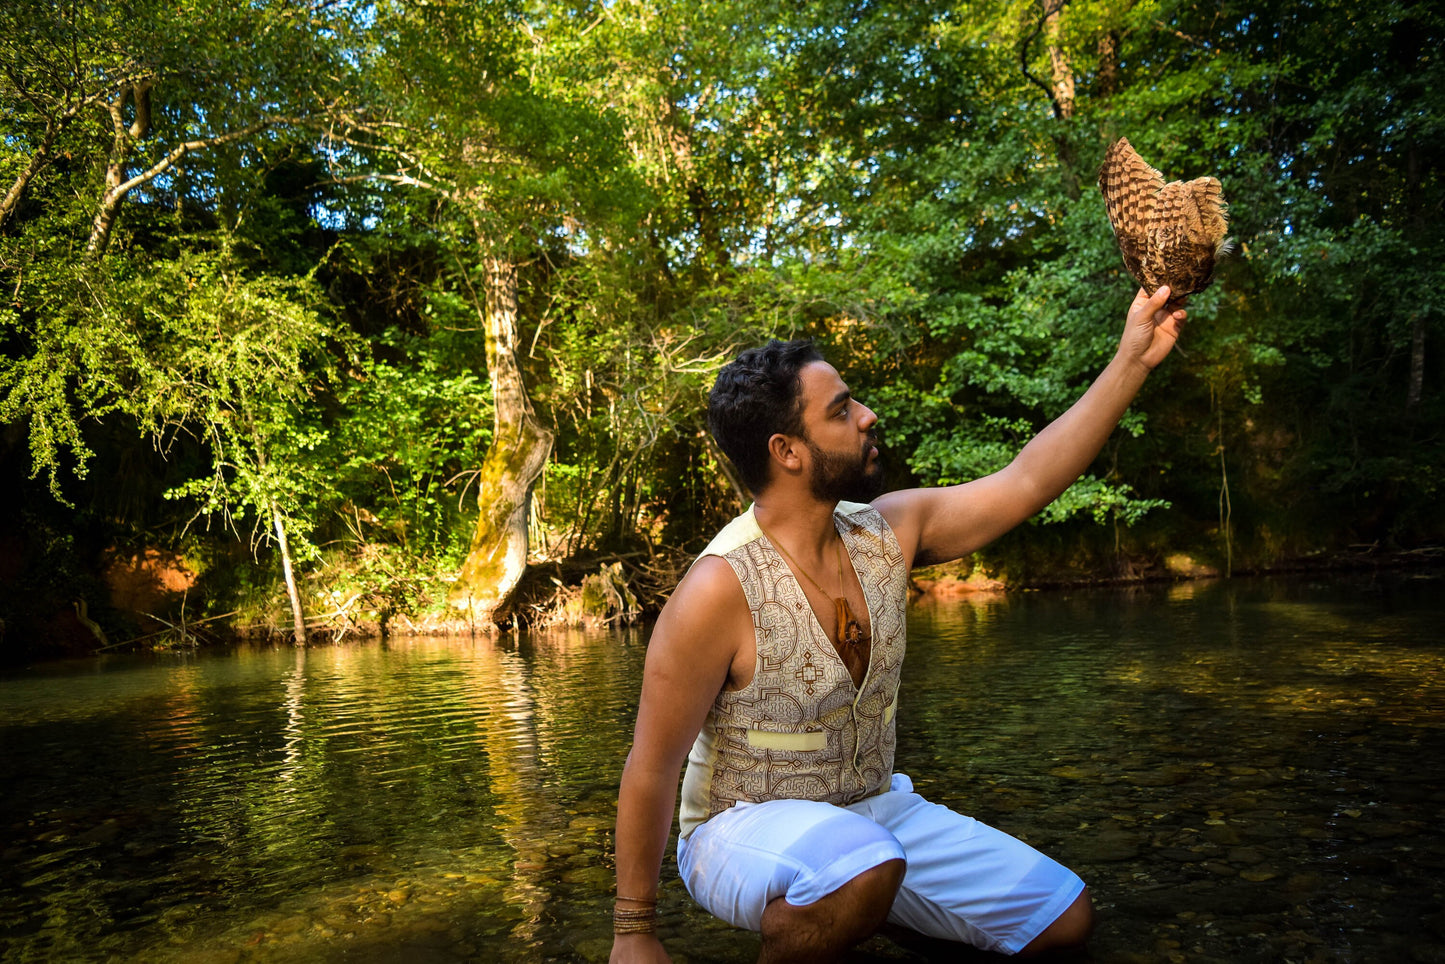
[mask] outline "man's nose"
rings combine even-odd
[[[858,423],[861,429],[866,431],[878,422],[878,417],[872,409],[859,403],[863,411]]]

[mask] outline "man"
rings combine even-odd
[[[649,644],[633,746],[623,772],[618,804],[613,962],[669,960],[653,931],[660,864],[671,824],[678,774],[686,758],[677,864],[690,893],[713,914],[762,933],[761,961],[832,961],[888,921],[928,935],[1007,953],[1028,953],[1081,944],[1091,928],[1092,910],[1085,884],[1070,871],[1012,837],[920,798],[905,775],[891,772],[909,569],[965,556],[1037,513],[1089,466],[1152,369],[1173,349],[1186,313],[1166,310],[1169,288],[1135,296],[1117,354],[1080,401],[1033,439],[1003,471],[962,485],[882,495],[874,415],[806,342],[776,343],[745,353],[721,372],[709,400],[709,426],[756,499],[752,508],[725,528],[683,578],[659,618]]]

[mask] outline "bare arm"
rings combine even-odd
[[[1112,361],[1079,401],[1030,441],[1007,467],[989,476],[956,486],[889,493],[875,503],[895,531],[911,567],[959,558],[985,545],[1041,510],[1072,484],[1097,455],[1150,372],[1170,352],[1177,340],[1185,312],[1164,310],[1170,292],[1166,286],[1149,298],[1141,288],[1131,305],[1120,346]]]
[[[659,617],[649,642],[633,746],[624,768],[619,795],[616,834],[617,894],[621,897],[655,899],[663,854],[672,824],[680,770],[714,700],[727,681],[742,632],[751,632],[751,623],[741,586],[727,562],[715,556],[699,560],[679,585]],[[669,960],[653,934],[617,935],[611,957],[612,962]]]

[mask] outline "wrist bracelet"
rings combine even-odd
[[[655,906],[648,907],[635,909],[625,908],[614,908],[613,912],[614,934],[654,933],[657,916],[657,912]]]

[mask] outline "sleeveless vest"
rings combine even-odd
[[[762,802],[777,799],[805,799],[845,805],[887,789],[892,776],[898,686],[906,639],[907,574],[897,539],[881,515],[872,506],[843,502],[833,519],[864,592],[872,638],[869,662],[862,685],[856,688],[834,645],[817,620],[796,577],[756,523],[752,508],[729,524],[701,555],[718,555],[728,561],[741,582],[754,625],[757,654],[753,679],[744,689],[719,693],[690,752],[683,784],[680,823],[683,837],[704,821],[741,801]]]

